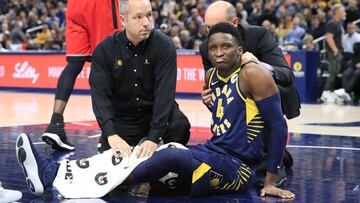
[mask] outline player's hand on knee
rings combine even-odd
[[[265,185],[263,189],[261,191],[261,195],[263,198],[266,194],[267,195],[278,197],[285,199],[293,199],[295,198],[295,194],[290,191],[281,189],[276,187],[273,185]]]
[[[203,103],[207,106],[210,107],[212,107],[213,103],[212,105],[212,94],[211,96],[212,91],[209,87],[208,89],[205,89],[204,92],[203,90],[201,94]]]
[[[147,140],[143,142],[139,147],[136,152],[136,156],[139,158],[148,157],[148,156],[152,156],[153,152],[154,153],[158,146],[157,144],[149,140]]]
[[[112,150],[115,157],[129,157],[131,154],[131,149],[130,145],[116,134],[115,134],[113,135],[112,135],[107,138],[110,146]]]

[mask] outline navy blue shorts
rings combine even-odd
[[[216,152],[210,149],[205,145],[197,145],[193,146],[186,146],[191,150],[193,158],[192,163],[193,169],[191,193],[189,194],[192,196],[198,196],[218,194],[223,194],[227,193],[244,191],[248,189],[252,184],[255,180],[255,171],[246,164],[237,158],[230,155]]]

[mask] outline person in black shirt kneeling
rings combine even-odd
[[[175,99],[176,76],[177,72],[176,59],[176,49],[171,39],[159,31],[153,30],[153,18],[150,3],[136,0],[120,0],[120,10],[122,22],[125,29],[115,33],[100,43],[94,51],[90,76],[90,83],[93,109],[98,123],[102,131],[100,152],[111,148],[115,156],[126,156],[131,154],[131,146],[135,145],[145,136],[146,140],[142,143],[138,152],[139,157],[149,156],[154,152],[160,142],[177,142],[184,145],[188,142],[190,134],[190,124],[186,116],[181,112]]]

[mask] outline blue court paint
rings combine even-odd
[[[293,156],[294,164],[292,170],[287,170],[289,181],[284,186],[296,194],[295,202],[360,202],[360,150],[360,138],[339,136],[329,136],[309,134],[301,134],[297,133],[290,136],[290,141],[288,149]],[[70,141],[75,144],[77,148],[75,152],[68,153],[60,152],[55,152],[51,149],[46,144],[42,144],[41,133],[45,131],[46,125],[31,125],[29,126],[5,127],[0,129],[0,180],[5,188],[19,190],[23,193],[23,197],[19,202],[58,202],[56,189],[50,190],[40,197],[35,196],[28,192],[21,169],[16,160],[15,153],[15,141],[18,133],[23,132],[28,133],[33,141],[38,143],[35,147],[50,159],[54,161],[66,158],[73,159],[82,158],[96,154],[96,146],[99,138],[87,138],[101,132],[86,126],[80,126],[80,128],[71,128],[71,125],[66,125],[70,127],[67,131]],[[152,202],[156,203],[169,202],[214,202],[219,203],[224,202],[258,202],[267,201],[271,202],[278,201],[282,202],[282,200],[271,197],[260,198],[259,195],[260,189],[254,188],[245,193],[229,195],[213,196],[191,199],[184,197],[153,197],[145,198],[128,196],[126,191],[117,190],[100,200],[94,202]],[[204,139],[197,135],[192,135],[191,143],[199,143],[204,142]],[[92,202],[88,200],[82,200],[79,202]]]

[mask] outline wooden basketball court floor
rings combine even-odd
[[[300,117],[288,121],[290,139],[287,147],[294,159],[294,166],[288,172],[288,182],[283,186],[297,195],[293,202],[360,202],[360,106],[346,106],[311,104],[303,104]],[[24,194],[20,202],[56,202],[60,201],[55,189],[46,192],[45,196],[37,197],[28,192],[23,175],[15,157],[15,141],[18,134],[22,132],[28,133],[39,151],[56,160],[67,158],[73,159],[86,157],[96,154],[96,147],[100,131],[95,121],[91,106],[90,95],[72,95],[65,113],[66,128],[70,141],[76,145],[76,150],[70,153],[58,152],[53,151],[41,141],[41,135],[44,131],[51,116],[54,94],[0,91],[0,180],[5,188],[19,190]],[[94,200],[66,200],[66,202],[227,202],[231,203],[242,202],[281,202],[286,201],[271,197],[260,198],[258,188],[253,188],[246,193],[220,196],[214,196],[191,199],[183,197],[150,197],[146,198],[134,197],[124,194],[117,194]],[[180,107],[188,117],[192,125],[190,144],[201,143],[209,136],[210,112],[202,105],[200,98],[192,99],[177,98]]]

